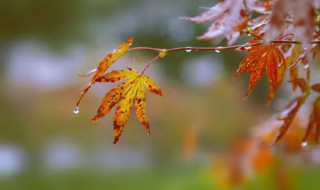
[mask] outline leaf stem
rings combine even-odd
[[[158,55],[150,61],[146,67],[145,67],[141,73],[142,76],[148,68],[155,62],[160,58],[161,58],[161,54]]]
[[[163,49],[156,48],[146,47],[133,47],[135,48],[131,48],[127,51],[132,51],[143,50],[147,50],[159,52]]]

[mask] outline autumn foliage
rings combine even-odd
[[[118,141],[122,133],[129,118],[132,106],[134,101],[135,112],[139,121],[143,124],[146,129],[148,134],[150,134],[150,126],[146,112],[146,96],[145,87],[151,92],[161,96],[164,96],[163,92],[161,91],[159,87],[152,79],[145,75],[142,75],[133,69],[129,68],[129,71],[121,70],[115,70],[108,73],[98,78],[95,82],[117,82],[121,80],[127,79],[127,81],[117,86],[112,89],[107,93],[102,101],[97,113],[91,121],[96,122],[99,118],[103,117],[110,112],[111,109],[117,104],[119,104],[117,108],[115,113],[113,127],[114,125],[114,144]]]
[[[123,43],[116,49],[105,57],[100,63],[97,68],[84,75],[79,75],[82,77],[86,77],[93,74],[90,84],[83,90],[77,103],[78,107],[81,100],[88,90],[92,86],[97,82],[106,82],[115,83],[125,79],[127,81],[115,87],[108,92],[103,99],[96,115],[91,120],[92,123],[107,115],[116,104],[119,104],[116,110],[113,123],[114,129],[114,143],[117,143],[128,121],[134,101],[135,108],[135,112],[139,121],[143,124],[146,129],[148,134],[150,134],[150,126],[146,111],[146,96],[145,87],[151,92],[163,97],[164,94],[156,83],[149,77],[142,73],[140,74],[135,70],[131,68],[127,70],[114,70],[105,74],[105,73],[112,64],[128,51],[129,46],[132,44],[133,38],[131,37],[128,41]]]
[[[250,79],[248,92],[246,93],[245,98],[250,94],[256,84],[262,77],[265,72],[267,76],[270,84],[268,103],[269,105],[273,97],[278,88],[281,84],[284,78],[285,71],[286,67],[286,61],[277,44],[274,45],[261,45],[254,47],[250,48],[250,54],[244,58],[239,67],[238,71],[233,75],[236,76],[245,72],[250,73]]]
[[[314,98],[308,126],[304,126],[304,135],[297,140],[300,143],[315,142],[319,140],[320,130],[320,83],[311,84],[310,79],[312,75],[311,67],[319,53],[320,33],[320,15],[318,11],[320,7],[320,1],[316,0],[231,0],[222,0],[217,4],[198,16],[192,17],[181,17],[182,20],[198,23],[210,23],[209,30],[197,38],[201,40],[220,40],[225,38],[229,46],[207,47],[180,47],[168,49],[163,49],[148,47],[130,47],[133,41],[132,37],[106,56],[97,67],[82,77],[93,75],[89,85],[83,90],[77,103],[77,109],[82,98],[93,85],[98,82],[109,82],[114,83],[123,80],[127,80],[110,90],[104,97],[96,114],[91,121],[95,122],[109,113],[114,106],[118,104],[115,114],[113,123],[115,139],[113,143],[117,142],[127,123],[133,105],[138,119],[150,134],[150,126],[146,111],[146,89],[155,94],[162,96],[164,95],[156,83],[144,73],[153,63],[175,51],[217,51],[236,50],[248,53],[240,63],[238,70],[234,72],[234,77],[247,72],[250,76],[248,90],[244,96],[245,100],[264,75],[268,78],[269,86],[269,93],[266,105],[270,105],[275,95],[288,76],[292,91],[300,90],[300,95],[290,101],[284,111],[278,114],[278,120],[283,122],[275,131],[271,130],[265,134],[273,134],[260,140],[263,141],[267,138],[269,143],[274,143],[286,138],[287,133],[292,125],[301,107],[305,104],[307,99]],[[140,73],[133,69],[108,71],[108,68],[124,55],[132,51],[144,51],[143,50],[154,51],[158,53],[146,66]],[[249,35],[248,43],[234,45],[240,37],[247,39]],[[257,168],[261,168],[260,163],[256,162]]]

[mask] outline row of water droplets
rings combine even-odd
[[[188,53],[192,52],[192,48],[191,47],[187,47],[185,51]],[[218,49],[213,50],[217,53],[220,53],[222,51]],[[197,50],[196,49],[196,51],[197,51]]]

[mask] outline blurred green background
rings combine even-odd
[[[267,96],[266,80],[262,81],[255,89],[248,101],[243,102],[242,98],[247,88],[246,75],[233,82],[232,74],[237,68],[243,54],[234,51],[218,53],[212,52],[176,52],[159,61],[146,72],[155,79],[167,96],[163,98],[148,94],[147,107],[152,129],[151,136],[147,136],[144,129],[133,114],[118,144],[113,146],[112,113],[93,125],[89,122],[104,95],[112,86],[108,84],[97,84],[84,99],[81,105],[79,114],[75,115],[72,110],[83,87],[88,83],[89,79],[78,78],[77,74],[86,72],[95,67],[105,54],[133,35],[134,39],[133,46],[146,46],[164,48],[183,46],[214,46],[215,42],[196,41],[195,37],[205,32],[207,26],[178,20],[180,16],[196,16],[216,3],[211,0],[134,0],[58,0],[54,1],[36,0],[2,0],[0,4],[0,82],[1,86],[0,101],[0,190],[31,189],[61,190],[110,189],[179,189],[221,189],[216,185],[220,180],[211,173],[215,158],[228,153],[236,139],[248,136],[252,127],[264,120],[269,112],[275,109],[265,109],[265,100]],[[319,189],[320,183],[317,177],[320,173],[316,164],[306,165],[303,161],[287,166],[295,182],[292,189]],[[113,70],[132,66],[140,71],[156,54],[142,51],[129,53],[113,66]],[[266,172],[236,189],[271,189],[278,188],[271,172]],[[283,91],[279,97],[287,95]]]

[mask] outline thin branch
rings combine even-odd
[[[168,48],[167,52],[184,51],[216,51],[222,51],[226,50],[235,49],[243,47],[251,47],[255,46],[260,45],[263,43],[261,42],[257,42],[259,43],[249,44],[238,45],[228,46],[208,47],[180,47],[169,49]]]
[[[180,51],[220,51],[232,49],[236,49],[242,47],[251,47],[255,46],[260,45],[263,43],[261,42],[257,42],[259,43],[250,44],[246,44],[229,46],[207,47],[180,47],[168,49],[165,49],[167,53],[171,52]],[[159,48],[143,47],[133,47],[135,48],[130,48],[129,51],[146,50],[155,51],[161,53],[164,49]]]
[[[258,42],[256,43],[250,44],[246,44],[229,46],[207,47],[180,47],[168,49],[166,49],[166,52],[185,51],[187,50],[198,51],[220,51],[232,49],[236,49],[242,47],[251,47],[263,44],[263,42]],[[164,50],[160,48],[144,47],[133,47],[135,48],[130,48],[129,51],[146,50],[159,52],[159,53],[163,51]],[[299,41],[281,40],[276,40],[269,42],[272,44],[278,43],[277,44],[281,43],[286,44],[301,44],[303,43]],[[320,43],[320,40],[318,40],[310,42],[310,44],[316,44]]]
[[[155,62],[159,59],[163,57],[161,54],[162,54],[164,50],[166,54],[167,53],[179,51],[213,51],[220,52],[226,50],[242,48],[258,46],[258,45],[262,45],[264,43],[262,40],[261,42],[253,43],[252,44],[248,43],[239,45],[226,46],[210,47],[178,47],[169,49],[165,49],[148,47],[137,47],[131,48],[127,51],[132,51],[145,50],[158,52],[158,54],[155,58],[151,60],[141,73],[141,75]],[[270,42],[270,44],[301,44],[303,43],[299,41],[281,40],[275,40]],[[320,40],[318,40],[310,42],[310,44],[316,44],[320,43]]]
[[[135,48],[131,48],[127,51],[131,51],[144,50],[148,50],[152,51],[161,52],[162,49],[157,48],[145,47],[133,47]]]

